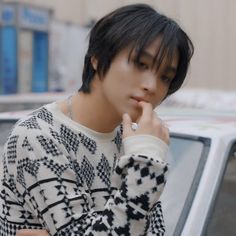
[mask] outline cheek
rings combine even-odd
[[[128,62],[126,58],[125,59],[116,64],[115,65],[112,69],[111,74],[112,77],[115,78],[117,86],[121,87],[124,89],[127,87],[132,86],[135,82],[134,78],[136,77],[136,74],[134,73],[132,64]]]
[[[159,89],[155,98],[155,100],[153,104],[153,106],[154,108],[161,104],[165,98],[168,92],[168,88],[164,87],[166,88]]]

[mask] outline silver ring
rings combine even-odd
[[[132,123],[131,127],[133,131],[136,131],[138,127],[138,124],[136,123]]]

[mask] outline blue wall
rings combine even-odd
[[[39,32],[34,32],[33,39],[33,64],[32,85],[32,91],[35,92],[46,92],[48,89],[48,35],[47,33]]]
[[[0,93],[4,94],[15,93],[17,92],[17,35],[16,28],[12,26],[6,26],[1,28],[1,41],[0,48],[1,46],[0,53],[1,53],[0,58],[0,64],[1,72],[0,81],[1,79],[0,86]]]

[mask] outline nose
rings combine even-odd
[[[157,87],[157,80],[156,76],[155,76],[151,73],[147,74],[149,75],[145,75],[142,79],[141,85],[143,90],[147,91],[145,92],[154,93],[156,91]]]

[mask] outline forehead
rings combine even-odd
[[[146,45],[145,50],[146,51],[156,53],[158,51],[159,51],[160,48],[162,43],[163,43],[162,37],[159,37],[157,38],[150,43]]]
[[[158,68],[162,65],[170,65],[174,67],[178,67],[179,57],[179,52],[177,48],[177,46],[169,45],[167,45],[164,41],[163,43],[162,37],[158,37],[150,43],[141,48],[136,49],[134,46],[134,50],[131,52],[134,53],[137,57],[137,59],[143,57],[150,58],[148,59],[152,60],[154,67],[156,64]]]

